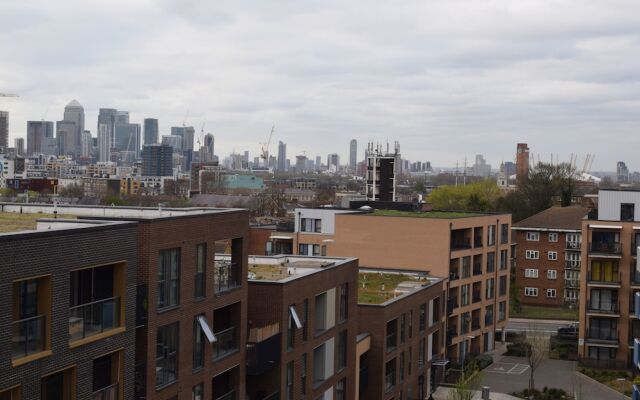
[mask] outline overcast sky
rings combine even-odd
[[[132,122],[142,122],[145,117],[159,118],[161,134],[168,134],[171,126],[185,123],[215,134],[217,155],[249,150],[253,158],[275,123],[271,154],[277,153],[277,140],[286,141],[290,159],[304,150],[311,156],[337,152],[346,160],[350,138],[358,139],[360,156],[368,140],[400,142],[403,156],[411,160],[431,160],[434,165],[449,166],[481,152],[494,167],[514,157],[516,142],[528,142],[533,153],[548,161],[552,152],[568,160],[571,153],[596,153],[595,170],[613,170],[617,160],[625,160],[632,170],[640,169],[640,0],[474,0],[380,1],[246,0],[224,1],[191,0],[61,1],[0,0],[0,92],[20,93],[20,99],[0,98],[0,109],[10,111],[10,138],[26,136],[26,120],[61,120],[64,106],[75,98],[85,107],[87,127],[95,137],[98,107],[130,110]]]

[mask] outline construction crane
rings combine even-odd
[[[272,137],[275,127],[275,125],[273,125],[268,138],[267,142],[261,144],[261,153],[260,157],[264,160],[264,163],[265,167],[268,167],[269,148]]]
[[[18,97],[20,96],[16,94],[6,93],[0,93],[0,97]]]

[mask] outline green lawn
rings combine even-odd
[[[515,318],[545,319],[558,320],[567,320],[578,321],[578,309],[570,309],[564,308],[522,305],[520,311],[516,310],[513,302],[510,302],[510,317]]]
[[[382,210],[381,210],[375,210],[372,215],[379,216],[409,217],[420,218],[439,218],[443,219],[454,218],[459,218],[480,216],[485,214],[471,213],[465,212],[443,211],[429,211],[425,212],[415,211]]]
[[[37,219],[46,218],[54,218],[53,214],[36,213],[32,214],[7,213],[0,213],[0,233],[8,233],[27,230],[35,230],[37,225]],[[74,216],[64,215],[58,215],[59,219],[68,218],[75,218]]]
[[[400,283],[408,281],[419,281],[416,277],[404,274],[382,273],[359,273],[358,292],[358,302],[369,304],[380,304],[395,297],[395,289]]]

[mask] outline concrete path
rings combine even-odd
[[[448,400],[448,394],[451,389],[442,387],[439,387],[433,395],[434,400]],[[490,393],[490,400],[522,400],[515,397],[507,394],[497,393]],[[481,400],[481,392],[476,391],[474,395],[473,400]]]

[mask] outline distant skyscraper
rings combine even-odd
[[[65,154],[73,155],[76,158],[80,158],[82,151],[81,147],[82,134],[84,131],[84,125],[85,119],[84,110],[81,104],[77,100],[73,100],[64,108],[64,122],[72,122],[75,127],[74,129],[66,139],[65,146]],[[70,128],[71,125],[66,124],[62,125]]]
[[[159,135],[158,120],[153,118],[145,118],[144,121],[144,143],[145,145],[158,143]]]
[[[79,154],[79,147],[76,149],[75,143],[75,139],[77,128],[76,123],[70,120],[56,121],[56,138],[58,149],[58,155],[67,155],[76,158]]]
[[[171,135],[176,136],[180,136],[182,139],[181,146],[181,150],[193,150],[194,146],[194,141],[195,131],[194,127],[190,126],[184,127],[171,127]]]
[[[55,149],[54,126],[53,121],[27,121],[27,150],[26,154],[30,156],[37,153],[50,155],[55,153]]]
[[[380,145],[376,146],[370,141],[366,151],[366,164],[367,168],[366,177],[366,194],[368,200],[391,201],[396,201],[396,188],[397,166],[397,162],[399,158],[399,146],[396,146],[395,152],[391,153],[388,147],[385,153]]]
[[[334,169],[333,170],[337,171],[339,166],[339,155],[337,154],[330,154],[328,155],[327,164],[327,168],[330,170]]]
[[[170,146],[162,144],[153,144],[149,145],[144,145],[142,152],[142,176],[173,176],[173,171],[172,167],[173,159],[173,150]]]
[[[203,138],[203,143],[200,150],[200,162],[210,162],[214,161],[214,135],[208,132]]]
[[[357,143],[356,139],[352,139],[350,142],[350,149],[349,168],[353,171],[355,171],[357,164]]]
[[[321,156],[316,156],[315,163],[315,165],[316,169],[320,169],[322,165],[321,160]]]
[[[161,139],[161,143],[165,145],[168,145],[172,147],[174,152],[181,153],[182,151],[182,136],[174,135],[163,135]]]
[[[17,155],[23,156],[25,152],[24,142],[24,138],[16,138],[14,141],[14,146],[16,150]]]
[[[139,158],[140,152],[140,124],[122,123],[116,123],[115,128],[115,135],[114,148],[121,152],[128,152],[135,155],[135,158]]]
[[[0,153],[4,151],[8,147],[9,125],[9,113],[5,111],[0,111],[0,149]]]
[[[86,130],[82,133],[81,140],[81,156],[86,158],[90,157],[91,153],[93,139],[91,135],[91,131]]]
[[[279,141],[278,149],[277,170],[281,172],[286,171],[286,144],[281,141]]]
[[[307,157],[303,155],[299,155],[297,156],[296,157],[296,164],[295,169],[296,169],[295,173],[301,173],[306,172],[307,168]]]
[[[628,167],[627,167],[625,162],[621,161],[619,161],[616,166],[617,180],[617,182],[621,183],[625,183],[629,182],[629,172]]]
[[[99,110],[97,131],[98,145],[98,161],[103,162],[110,161],[110,155],[114,146],[115,138],[115,129],[116,117],[118,113],[117,109],[102,108]]]
[[[472,168],[471,174],[474,176],[484,177],[485,178],[490,176],[491,172],[491,165],[487,164],[482,154],[477,154],[475,158],[475,163]]]

